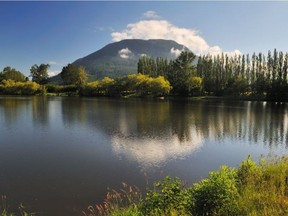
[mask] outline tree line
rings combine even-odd
[[[203,79],[203,88],[206,94],[223,95],[227,95],[248,96],[261,99],[272,100],[288,100],[287,90],[288,90],[287,76],[288,68],[288,53],[279,52],[275,49],[273,53],[269,50],[267,57],[261,53],[257,54],[253,53],[251,57],[248,55],[235,55],[234,57],[230,57],[226,54],[218,55],[213,57],[208,55],[199,57],[197,68],[197,75]]]
[[[154,59],[154,57],[144,56],[139,59],[138,66],[138,73],[144,74],[153,77],[159,76],[163,76],[169,82],[171,86],[171,90],[170,94],[180,96],[196,96],[201,95],[202,89],[202,77],[197,76],[195,63],[196,55],[191,52],[185,51],[180,54],[178,58],[169,61],[163,58],[158,58]]]
[[[171,94],[176,95],[189,96],[202,95],[225,96],[230,96],[251,99],[288,101],[288,79],[287,75],[288,71],[288,53],[279,52],[275,49],[273,52],[269,51],[267,57],[262,53],[250,55],[240,55],[230,56],[224,53],[215,56],[209,55],[199,56],[196,64],[196,56],[190,52],[182,52],[176,60],[167,61],[167,59],[149,57],[144,56],[139,59],[138,66],[138,73],[142,73],[151,76],[163,75],[170,83],[172,87]]]
[[[2,72],[0,72],[0,94],[11,95],[27,95],[44,94],[69,95],[92,96],[111,96],[116,97],[135,96],[139,97],[148,96],[152,96],[152,97],[168,95],[171,88],[170,83],[162,76],[152,77],[142,74],[132,74],[125,77],[121,77],[114,79],[107,77],[103,79],[87,83],[88,75],[82,66],[78,67],[72,64],[69,64],[63,68],[60,74],[62,84],[50,84],[48,78],[49,78],[48,73],[49,64],[36,65],[36,64],[31,67],[30,72],[31,81],[20,72],[13,68],[9,67],[4,68]]]
[[[169,60],[165,58],[144,56],[140,57],[138,63],[138,73],[113,79],[106,77],[101,80],[92,81],[87,83],[89,77],[84,68],[69,64],[63,68],[60,74],[62,84],[58,85],[48,83],[48,64],[33,65],[30,70],[30,77],[32,77],[32,81],[40,86],[33,85],[33,91],[27,91],[30,94],[45,94],[47,90],[51,93],[69,93],[86,96],[125,96],[129,95],[142,96],[164,96],[168,95],[177,96],[215,96],[236,97],[246,99],[288,101],[288,82],[287,78],[288,68],[288,53],[279,52],[275,49],[273,52],[269,51],[267,57],[262,53],[250,55],[240,55],[230,56],[224,53],[215,56],[205,55],[197,57],[194,53],[187,51],[182,52],[175,60]],[[0,94],[17,94],[22,94],[24,86],[18,83],[27,82],[31,82],[22,73],[11,67],[5,67],[0,74]],[[27,90],[28,87],[24,85]]]

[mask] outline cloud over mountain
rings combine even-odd
[[[125,48],[120,50],[119,49],[118,53],[121,58],[128,59],[132,53],[128,48]]]
[[[61,71],[60,70],[56,70],[52,71],[49,70],[48,72],[48,76],[51,77],[58,75],[57,74],[61,73]]]
[[[148,20],[142,20],[138,22],[128,24],[124,30],[117,32],[113,32],[111,35],[114,42],[120,41],[126,39],[160,39],[173,40],[188,47],[193,52],[198,55],[209,54],[214,55],[223,52],[227,53],[231,55],[236,54],[242,53],[237,49],[229,52],[225,51],[216,45],[210,46],[200,34],[197,30],[186,28],[181,28],[176,26],[172,24],[168,21],[163,19],[159,20],[155,18],[159,16],[153,11],[148,11],[143,15],[148,18],[149,17],[154,19]]]
[[[171,47],[170,53],[176,58],[180,55],[183,50],[184,52],[184,49],[179,50],[181,49],[176,49],[173,47],[172,49]]]

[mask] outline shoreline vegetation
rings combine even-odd
[[[154,183],[154,187],[146,190],[146,196],[142,196],[136,187],[122,183],[122,189],[109,191],[103,203],[99,205],[90,206],[82,213],[86,216],[102,215],[121,216],[140,216],[151,215],[155,216],[198,215],[245,215],[249,216],[256,215],[262,216],[269,215],[287,215],[288,211],[288,157],[276,158],[271,158],[267,160],[261,159],[258,165],[249,157],[241,163],[238,168],[234,168],[223,166],[217,171],[210,172],[208,177],[190,186],[177,178],[166,177],[161,181]]]
[[[153,187],[148,188],[143,196],[137,187],[122,183],[122,187],[118,190],[110,190],[107,194],[102,204],[92,205],[82,212],[82,216],[94,216],[98,215],[113,216],[141,216],[150,215],[154,216],[199,215],[241,215],[254,216],[287,215],[288,213],[288,157],[270,157],[267,159],[262,158],[257,164],[248,155],[247,159],[241,162],[238,168],[223,166],[217,171],[213,171],[209,173],[208,177],[203,179],[198,182],[191,185],[183,181],[178,178],[166,177],[161,181],[155,182]],[[17,215],[17,213],[9,213],[2,195],[2,205],[0,211],[0,216],[8,216]],[[19,208],[20,214],[27,216],[36,214],[25,212],[22,204]]]
[[[261,53],[257,55],[254,53],[250,59],[250,55],[236,55],[232,57],[224,53],[216,56],[207,55],[196,57],[191,51],[184,51],[174,60],[144,56],[139,58],[137,73],[115,78],[105,77],[100,80],[95,80],[91,74],[87,73],[82,66],[78,67],[72,64],[69,64],[63,68],[57,79],[49,79],[48,74],[49,64],[33,65],[30,70],[32,81],[14,68],[6,67],[0,73],[0,95],[38,95],[61,96],[109,97],[119,97],[123,98],[138,97],[160,98],[167,97],[194,97],[198,98],[213,97],[217,97],[229,99],[267,101],[288,102],[288,53],[279,52],[275,49],[273,53],[269,51],[267,57]]]

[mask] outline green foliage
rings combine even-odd
[[[239,185],[238,185],[240,196],[238,201],[239,211],[246,215],[287,215],[288,211],[288,187],[287,183],[288,177],[288,161],[286,156],[280,159],[271,159],[270,161],[266,161],[262,160],[260,165],[256,165],[249,156],[248,159],[242,162],[239,167],[237,171]]]
[[[37,83],[42,85],[46,83],[48,78],[48,68],[51,66],[48,64],[42,64],[39,66],[36,64],[32,66],[30,70],[31,75],[32,79],[32,81],[36,82]]]
[[[34,82],[29,81],[25,82],[16,82],[12,80],[3,80],[0,85],[0,94],[5,95],[34,95],[40,92],[41,90],[40,85]]]
[[[126,77],[114,80],[110,78],[106,77],[99,81],[91,82],[89,83],[83,88],[82,95],[87,96],[119,96],[124,95],[128,93],[131,94],[135,94],[139,96],[146,96],[150,95],[155,97],[158,96],[163,96],[168,94],[171,88],[169,82],[165,80],[163,76],[161,76],[154,78],[141,74],[133,74]]]
[[[233,77],[229,79],[226,86],[225,93],[227,95],[240,96],[244,94],[248,91],[248,85],[249,87],[247,80],[238,76],[239,77]]]
[[[113,86],[114,82],[114,80],[110,78],[106,77],[102,79],[103,80],[88,83],[83,89],[82,91],[82,95],[87,96],[110,96],[110,92]]]
[[[248,182],[253,182],[257,184],[258,184],[261,173],[261,168],[251,159],[250,154],[247,159],[243,161],[242,162],[239,166],[237,173],[238,182],[240,186],[243,185],[241,186],[247,185]]]
[[[209,177],[189,187],[185,187],[183,183],[177,178],[166,177],[164,180],[155,183],[153,189],[148,189],[145,199],[130,199],[131,201],[124,203],[119,201],[115,202],[115,200],[120,200],[121,195],[115,196],[114,201],[105,202],[107,207],[96,205],[96,208],[89,207],[90,212],[97,212],[101,215],[146,215],[161,216],[196,215],[250,216],[288,215],[288,157],[272,159],[266,161],[262,159],[258,165],[249,157],[241,163],[237,169],[224,166],[218,171],[209,173]],[[111,200],[112,194],[108,194],[108,200],[106,196],[105,201]],[[119,192],[114,191],[114,195]],[[92,216],[97,214],[88,214]]]
[[[60,74],[62,80],[65,85],[75,84],[77,80],[77,77],[78,69],[75,65],[71,64],[66,65],[68,66],[63,67],[63,68]]]
[[[148,190],[146,197],[143,201],[141,207],[141,211],[146,215],[168,215],[172,212],[176,212],[181,213],[185,215],[187,211],[192,207],[190,207],[191,199],[191,192],[184,187],[184,183],[180,181],[180,180],[176,178],[174,179],[170,177],[166,177],[162,182],[156,182],[154,185],[154,190]]]
[[[193,85],[195,80],[192,79],[192,77],[196,76],[196,69],[193,63],[196,57],[194,53],[186,51],[183,51],[177,59],[172,62],[172,65],[168,73],[167,77],[173,88],[172,87],[172,92],[177,95],[190,95],[188,94],[192,91]]]
[[[82,66],[80,66],[78,70],[78,79],[76,83],[75,83],[78,88],[80,88],[84,87],[85,84],[88,78],[87,74],[84,67]]]
[[[150,79],[149,81],[150,83],[150,91],[153,96],[161,96],[168,95],[171,89],[171,87],[169,81],[165,80],[166,79],[162,76],[158,76],[158,77]]]
[[[84,86],[88,78],[87,74],[83,66],[78,67],[72,64],[68,64],[67,66],[63,67],[62,71],[60,75],[62,80],[65,85],[74,85],[78,87],[79,89]]]
[[[140,74],[131,74],[133,75],[128,75],[127,80],[128,85],[128,89],[131,91],[135,91],[138,96],[145,96],[149,95],[156,96],[163,96],[169,94],[171,87],[169,81],[165,80],[164,76],[159,76],[155,78],[150,77],[146,75]]]
[[[50,93],[58,95],[75,95],[78,89],[78,87],[74,85],[63,85],[65,86],[61,85],[50,84],[46,85],[47,92]]]
[[[288,96],[287,92],[288,88],[288,53],[278,52],[275,48],[273,54],[269,50],[267,58],[260,52],[257,56],[254,52],[251,59],[248,54],[247,56],[236,55],[232,57],[225,54],[214,56],[206,55],[200,56],[197,65],[197,75],[203,79],[203,87],[204,92],[208,92],[209,95],[217,95],[221,96],[223,95],[244,96],[247,92],[255,98],[263,100],[288,101]]]
[[[197,215],[232,215],[236,213],[233,212],[238,196],[238,191],[236,185],[236,173],[235,169],[233,169],[223,166],[220,171],[214,172],[210,172],[209,178],[205,179],[194,185],[193,191],[193,195],[194,205],[192,209],[192,212]]]
[[[190,77],[188,80],[187,84],[189,93],[189,95],[193,96],[197,96],[201,95],[202,89],[202,78],[200,77]]]
[[[138,73],[139,73],[153,77],[162,76],[167,77],[168,70],[170,69],[170,64],[172,63],[167,61],[169,60],[166,58],[158,57],[157,56],[156,61],[153,57],[144,55],[145,56],[140,57],[138,63]]]
[[[0,71],[0,81],[5,80],[13,80],[17,82],[24,82],[26,81],[26,77],[19,71],[16,70],[16,69],[9,67],[5,67],[1,73]]]

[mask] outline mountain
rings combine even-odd
[[[128,39],[113,43],[107,45],[101,49],[85,57],[79,59],[72,63],[77,66],[84,66],[88,74],[94,79],[100,79],[106,76],[113,78],[133,73],[137,73],[137,64],[140,56],[145,55],[155,57],[161,57],[165,58],[172,59],[176,57],[176,53],[183,50],[188,51],[188,48],[171,40],[154,39],[152,40]]]

